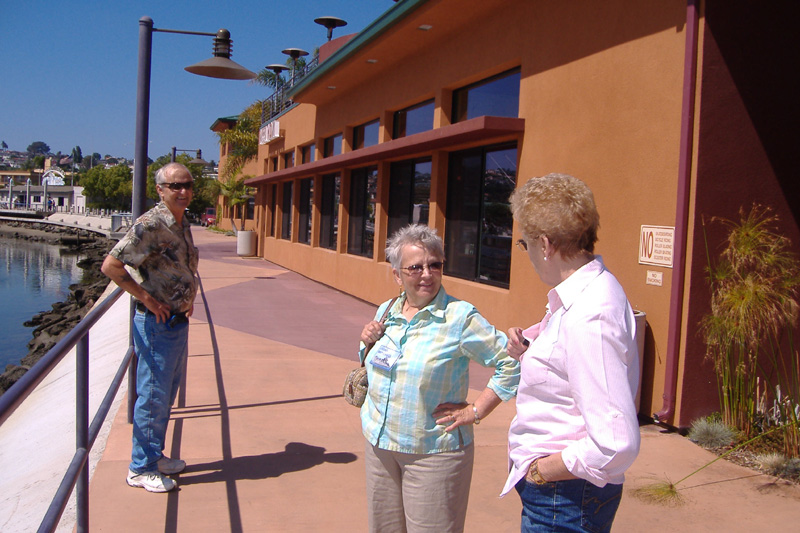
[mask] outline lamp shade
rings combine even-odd
[[[257,74],[236,63],[230,59],[232,44],[228,30],[224,29],[220,29],[215,36],[213,57],[185,68],[185,70],[191,73],[204,76],[223,79],[245,80],[257,78]]]
[[[247,80],[256,78],[257,74],[229,59],[224,57],[213,57],[195,64],[185,67],[185,70],[191,73],[214,78],[237,80]]]

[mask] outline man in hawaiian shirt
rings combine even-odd
[[[134,225],[109,253],[102,266],[103,273],[134,297],[136,310],[134,320],[134,343],[138,361],[136,372],[136,391],[138,395],[134,411],[132,457],[126,481],[131,486],[144,488],[151,492],[166,492],[176,488],[176,482],[166,475],[180,473],[185,467],[184,461],[167,457],[163,453],[171,407],[176,397],[187,352],[188,332],[188,318],[191,314],[198,285],[196,276],[199,254],[193,243],[189,221],[183,216],[193,194],[193,178],[186,167],[178,163],[169,163],[157,171],[155,178],[156,186],[161,202],[136,220]]]

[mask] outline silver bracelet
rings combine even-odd
[[[473,404],[474,420],[474,424],[476,425],[480,424],[481,419],[478,413],[477,407]]]

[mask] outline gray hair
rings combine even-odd
[[[160,185],[166,183],[166,178],[171,175],[177,172],[184,171],[189,177],[193,179],[192,175],[188,168],[182,164],[177,162],[170,162],[158,169],[155,174],[155,184]]]
[[[444,259],[444,248],[442,239],[437,234],[436,230],[426,225],[418,224],[411,224],[402,228],[393,234],[387,241],[385,252],[387,260],[393,268],[397,269],[401,268],[401,264],[403,247],[410,245],[416,245],[421,247],[438,258]]]

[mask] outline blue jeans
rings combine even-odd
[[[622,485],[608,484],[600,488],[582,479],[559,481],[538,485],[529,482],[524,478],[517,483],[516,488],[522,500],[521,533],[563,532],[610,532],[615,515],[620,503],[622,494]]]
[[[132,446],[132,459],[129,469],[135,473],[149,472],[157,470],[157,462],[162,456],[165,445],[167,426],[170,417],[171,407],[176,398],[186,357],[188,344],[188,322],[171,327],[164,323],[158,323],[154,314],[150,312],[143,313],[137,310],[134,317],[134,344],[138,360],[136,389],[138,396],[134,408]]]

